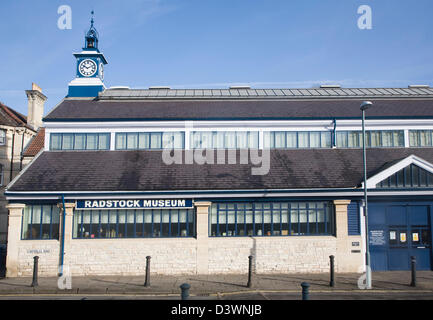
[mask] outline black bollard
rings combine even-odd
[[[189,298],[189,293],[190,285],[187,283],[185,283],[180,286],[181,290],[181,300],[188,300]]]
[[[38,286],[38,261],[39,257],[38,256],[34,256],[34,263],[33,274],[33,278],[32,282],[31,287],[35,287]]]
[[[332,255],[328,258],[330,258],[330,286],[333,287],[335,286],[334,268],[334,256]]]
[[[249,265],[248,278],[247,287],[250,288],[252,287],[252,262],[253,256],[250,255],[248,258],[249,260]]]
[[[416,258],[415,256],[411,256],[411,282],[410,286],[415,287],[416,287]]]
[[[149,287],[150,285],[150,261],[151,257],[149,256],[147,256],[146,259],[146,270],[145,281],[144,285],[145,287]]]
[[[302,289],[302,300],[309,300],[309,288],[310,284],[306,282],[302,282],[304,283],[301,283]]]

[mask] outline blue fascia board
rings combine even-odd
[[[172,118],[167,117],[163,118],[70,118],[72,119],[64,118],[44,118],[43,121],[60,122],[109,122],[118,121],[122,122],[143,121],[234,121],[232,120],[241,121],[245,120],[256,121],[265,121],[272,120],[270,121],[289,120],[295,120],[299,121],[304,120],[331,120],[331,121],[335,119],[340,120],[359,120],[361,117],[346,117],[342,118],[330,117],[277,117],[273,118],[267,117],[257,117],[229,118],[207,117],[209,118]],[[433,116],[425,116],[421,117],[372,117],[368,119],[372,120],[374,119],[381,120],[401,120],[420,119],[418,120],[427,119],[433,119]]]
[[[65,97],[97,97],[99,92],[103,91],[104,87],[101,85],[98,85],[94,86],[69,86],[68,89],[68,95]]]
[[[182,194],[190,195],[199,194],[229,194],[227,195],[236,194],[267,193],[269,194],[285,192],[290,193],[305,193],[305,194],[313,192],[352,192],[358,190],[349,188],[347,189],[318,189],[304,190],[306,189],[298,190],[237,190],[206,190],[202,191],[198,190],[187,191],[182,191]],[[65,193],[66,191],[62,191],[52,191],[52,193],[41,193],[37,195],[44,196],[53,196],[57,194],[64,194],[68,197],[73,196],[78,196],[82,197],[87,195],[92,196],[108,196],[115,195],[119,196],[126,195],[130,196],[133,195],[171,195],[171,194],[175,195],[180,193],[180,191],[173,190],[167,191],[133,192],[124,191],[122,192],[109,192],[105,193],[100,191],[81,193],[78,191],[69,193]],[[35,195],[33,191],[24,192],[5,191],[4,194],[8,196],[18,196]]]

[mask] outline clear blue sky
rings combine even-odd
[[[433,0],[403,1],[397,0],[146,0],[68,0],[8,1],[2,0],[0,4],[0,101],[27,115],[27,100],[24,90],[30,89],[32,81],[39,84],[47,96],[46,114],[67,94],[67,85],[75,77],[75,60],[71,53],[80,51],[84,43],[84,34],[90,24],[90,11],[95,9],[95,25],[100,35],[100,48],[108,60],[105,70],[105,82],[106,86],[125,85],[134,88],[163,85],[179,88],[219,88],[237,84],[248,84],[256,88],[312,87],[324,83],[338,83],[345,87],[406,87],[410,84],[433,84]],[[372,7],[373,29],[360,31],[357,24],[359,6],[365,4]],[[72,30],[58,30],[57,23],[60,16],[57,12],[59,5],[69,5],[72,10]]]

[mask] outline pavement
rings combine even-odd
[[[411,271],[390,271],[386,272],[372,272],[372,279],[373,288],[369,291],[358,288],[358,280],[362,274],[335,274],[335,286],[331,288],[329,274],[261,274],[253,275],[252,287],[247,287],[247,275],[196,275],[166,276],[150,274],[150,287],[144,287],[145,276],[95,276],[77,277],[71,276],[71,289],[62,290],[58,288],[58,277],[38,277],[38,286],[32,287],[32,277],[6,278],[0,279],[0,299],[6,299],[16,297],[53,297],[58,296],[107,297],[112,296],[137,297],[153,299],[168,299],[179,300],[181,291],[180,284],[187,283],[191,286],[189,292],[191,299],[217,299],[224,300],[237,299],[270,300],[299,299],[302,291],[301,283],[306,282],[310,283],[309,291],[311,297],[319,299],[383,299],[387,297],[399,299],[426,299],[433,300],[433,271],[417,271],[417,287],[410,286],[411,278]]]

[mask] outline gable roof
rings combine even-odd
[[[256,166],[249,164],[178,164],[166,165],[162,159],[162,151],[44,151],[31,163],[19,177],[8,186],[7,192],[60,192],[65,191],[120,192],[199,190],[280,190],[295,189],[299,190],[348,188],[353,189],[360,186],[363,179],[362,149],[297,149],[295,150],[270,150],[270,169],[268,175],[251,175],[251,168]],[[402,148],[384,149],[368,149],[367,155],[368,175],[392,161],[406,158],[412,154],[433,163],[433,148]]]
[[[433,164],[413,154],[403,159],[395,160],[390,162],[386,164],[377,171],[377,173],[371,175],[367,180],[367,188],[375,188],[377,184],[385,180],[396,173],[409,166],[414,165],[431,173],[433,173]],[[362,188],[364,184],[362,181]]]
[[[0,104],[0,124],[3,125],[15,127],[24,127],[34,130],[29,126],[27,124],[27,117],[9,107],[1,103]]]

